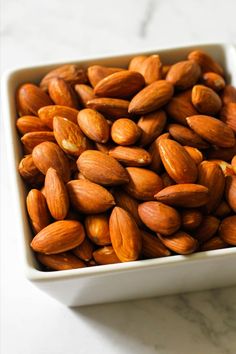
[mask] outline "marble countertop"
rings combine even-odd
[[[71,309],[66,308],[31,285],[25,278],[20,265],[20,257],[17,242],[17,231],[14,226],[14,197],[11,193],[5,150],[4,132],[1,126],[1,223],[1,307],[1,333],[0,352],[4,354],[131,354],[236,354],[236,287],[166,297]],[[56,61],[64,61],[107,54],[125,53],[165,47],[208,42],[235,42],[236,36],[235,16],[236,10],[236,0],[215,1],[211,0],[122,0],[116,1],[102,0],[98,1],[88,0],[43,0],[39,1],[23,0],[3,0],[1,7],[1,73],[5,70],[17,67]]]

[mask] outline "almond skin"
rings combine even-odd
[[[212,72],[207,72],[203,74],[202,80],[204,84],[212,89],[217,92],[220,91],[225,88],[226,83],[225,82],[224,78],[220,75],[216,73]]]
[[[96,98],[87,102],[87,107],[96,110],[107,117],[111,117],[114,119],[126,117],[129,117],[128,109],[129,105],[129,101],[121,99],[111,98]]]
[[[160,191],[162,189],[163,185],[162,180],[157,174],[152,171],[146,169],[135,167],[128,167],[127,170],[130,179],[128,184],[124,185],[124,190],[133,197],[140,200],[152,200],[154,199],[154,195]]]
[[[112,245],[117,256],[121,262],[126,262],[133,261],[138,259],[141,252],[142,243],[141,234],[135,221],[129,213],[123,209],[119,207],[115,207],[112,212],[110,218],[109,222],[110,234]]]
[[[214,236],[216,237],[212,237],[212,238],[201,245],[201,251],[207,251],[219,249],[225,248],[229,246],[229,245],[222,240],[219,236]]]
[[[235,175],[235,172],[233,167],[230,163],[220,160],[211,160],[211,162],[213,162],[217,164],[221,169],[225,177],[233,175]]]
[[[26,201],[27,209],[31,222],[34,232],[37,233],[39,232],[48,225],[51,221],[50,214],[47,205],[46,200],[44,196],[39,190],[35,189],[31,189],[27,196]]]
[[[194,161],[191,157],[181,145],[175,141],[168,139],[163,139],[159,141],[159,150],[162,162],[166,170],[169,175],[175,182],[180,183],[194,183],[197,178],[197,168]]]
[[[229,103],[225,105],[221,108],[220,115],[221,120],[225,123],[236,133],[236,103]]]
[[[22,159],[19,164],[18,169],[21,176],[27,184],[28,184],[32,187],[37,186],[41,186],[44,181],[44,175],[38,170],[33,161],[32,155],[30,154],[28,155],[27,155],[23,158]]]
[[[224,105],[225,105],[232,102],[236,103],[236,88],[231,85],[226,85],[224,89],[221,94],[221,98]]]
[[[102,114],[92,109],[87,108],[80,111],[77,118],[77,121],[80,127],[80,128],[87,137],[94,141],[98,143],[103,143],[103,144],[107,142],[110,136],[110,128],[107,121]]]
[[[132,71],[136,71],[141,72],[141,68],[142,64],[148,57],[145,55],[138,55],[140,56],[136,56],[131,59],[129,63],[128,69]]]
[[[222,221],[222,222],[219,229],[219,235],[222,240],[228,244],[231,245],[235,246],[236,244],[236,216],[231,216],[226,218]]]
[[[73,108],[64,106],[56,105],[49,105],[51,106],[46,106],[39,109],[38,114],[42,122],[52,130],[53,128],[53,120],[55,116],[59,116],[65,118],[70,121],[74,123],[77,123],[77,116],[79,112],[79,111]]]
[[[152,55],[148,57],[142,62],[142,63],[140,67],[140,71],[143,76],[145,80],[146,85],[148,85],[158,80],[161,80],[162,78],[162,64],[159,55]]]
[[[214,115],[218,113],[221,108],[222,104],[221,100],[219,96],[215,91],[208,87],[203,85],[195,85],[192,90],[192,102],[195,107],[200,113],[208,115]]]
[[[104,212],[116,204],[115,203],[113,196],[103,187],[87,180],[71,180],[67,185],[69,196],[70,201],[75,209],[80,212],[87,214],[93,214],[100,213]]]
[[[163,139],[168,139],[170,138],[170,134],[168,133],[164,133],[154,140],[154,141],[150,146],[148,150],[148,151],[151,156],[151,165],[150,163],[149,168],[155,172],[161,172],[162,167],[162,163],[159,150],[159,141]]]
[[[143,223],[151,230],[155,232],[159,232],[164,235],[170,235],[177,231],[180,227],[181,223],[181,218],[179,213],[173,208],[162,203],[149,201],[144,203],[140,204],[138,209],[139,215]]]
[[[162,243],[168,248],[176,253],[184,255],[192,253],[197,249],[198,245],[198,241],[191,236],[187,233],[183,231],[178,231],[178,232],[174,234],[167,237],[163,237],[162,235],[158,234],[158,236]]]
[[[163,244],[157,237],[152,234],[142,230],[141,232],[142,240],[142,253],[145,258],[154,258],[170,256],[172,254],[171,253]]]
[[[50,105],[53,103],[50,98],[42,89],[35,85],[33,84],[27,83],[22,85],[21,85],[17,91],[16,95],[17,107],[18,112],[20,116],[29,115],[33,115],[37,116],[37,113],[40,108],[45,106]]]
[[[27,149],[27,151],[32,152],[35,146],[36,146],[43,142],[56,142],[55,137],[53,132],[45,131],[38,131],[36,132],[31,132],[24,134],[22,138],[21,137],[21,141],[23,144]]]
[[[85,223],[86,233],[90,240],[97,245],[103,246],[111,244],[110,234],[109,229],[109,217],[107,214],[103,213],[104,214],[100,214],[90,215],[85,218]]]
[[[225,196],[227,201],[229,205],[236,214],[236,176],[231,175],[233,176],[228,176],[226,177],[226,181]]]
[[[209,200],[209,189],[204,186],[197,184],[176,184],[178,185],[173,185],[165,188],[155,195],[155,199],[161,202],[172,206],[187,207],[199,207],[203,205],[206,205]]]
[[[91,84],[94,87],[103,79],[106,77],[111,75],[117,72],[123,71],[125,69],[120,68],[103,66],[99,65],[93,65],[88,68],[88,77]]]
[[[191,90],[187,90],[178,94],[173,97],[172,98],[166,106],[166,111],[168,115],[178,123],[182,125],[187,125],[187,123],[186,118],[190,116],[197,115],[198,113],[194,106],[193,105],[191,99]]]
[[[76,97],[69,84],[61,78],[52,78],[49,83],[48,89],[49,93],[50,96],[53,102],[57,105],[65,106],[73,108],[77,108],[77,106],[78,106]]]
[[[196,148],[189,146],[184,146],[185,149],[194,161],[196,165],[199,165],[203,160],[203,155],[201,151]]]
[[[77,221],[71,220],[60,220],[62,221],[57,221],[47,226],[38,233],[33,239],[31,243],[31,246],[35,252],[47,254],[57,254],[74,248],[83,242],[85,235],[84,229],[81,223]]]
[[[18,131],[23,135],[30,132],[48,131],[50,130],[39,118],[35,116],[27,115],[28,116],[23,116],[17,119],[16,124]]]
[[[197,228],[201,223],[203,219],[203,213],[198,210],[191,210],[185,209],[187,210],[182,211],[181,215],[182,219],[182,227],[186,230],[193,230]]]
[[[163,110],[158,110],[160,111],[153,112],[143,116],[138,120],[138,126],[141,130],[141,137],[139,141],[139,146],[144,146],[148,145],[154,141],[162,132],[166,124],[167,119],[166,114]]]
[[[129,195],[120,189],[119,190],[118,188],[114,190],[113,195],[115,199],[116,205],[127,211],[132,215],[135,220],[136,224],[140,227],[141,226],[143,226],[143,224],[139,216],[138,211],[138,206],[139,204],[137,200],[133,198]]]
[[[201,74],[201,70],[199,65],[195,62],[188,60],[184,61],[181,61],[171,66],[166,76],[166,80],[171,83],[177,88],[183,90],[185,90],[193,86],[198,80]]]
[[[93,256],[94,246],[89,240],[90,239],[85,238],[83,242],[78,246],[72,250],[73,254],[80,258],[82,260],[86,262],[90,261],[91,260]]]
[[[73,269],[82,268],[86,266],[84,262],[69,252],[63,252],[65,253],[55,254],[46,255],[44,254],[37,254],[37,258],[40,263],[45,266],[52,270],[66,270]]]
[[[199,64],[203,73],[206,72],[214,72],[220,75],[223,75],[223,70],[221,66],[209,55],[205,52],[200,50],[196,50],[189,53],[188,58],[190,60],[192,60]]]
[[[145,150],[141,148],[135,146],[131,147],[131,146],[127,147],[123,146],[116,146],[116,147],[112,149],[109,151],[109,155],[119,161],[123,164],[127,166],[135,166],[140,167],[148,165],[151,163],[151,157],[149,153]]]
[[[88,150],[82,153],[77,161],[77,165],[79,170],[85,177],[94,182],[99,184],[106,185],[118,185],[126,183],[130,180],[127,172],[121,164],[116,160],[112,157],[105,154],[100,151]]]
[[[57,116],[55,116],[53,122],[53,130],[56,140],[58,144],[64,152],[72,156],[76,157],[80,156],[82,152],[84,152],[87,148],[87,140],[78,125],[64,118]]]
[[[62,177],[65,182],[69,181],[70,175],[70,171],[69,162],[67,158],[59,146],[54,143],[50,142],[43,142],[34,148],[32,153],[33,161],[37,168],[45,175],[46,175],[47,169],[51,167],[55,169]]]
[[[220,220],[217,218],[213,216],[209,215],[204,217],[202,222],[199,227],[195,230],[194,231],[193,235],[199,242],[200,243],[204,243],[215,235],[218,229],[220,224]]]
[[[61,220],[65,219],[69,209],[69,200],[66,187],[65,186],[61,176],[59,175],[55,169],[51,168],[50,167],[47,171],[45,179],[45,192],[47,204],[50,212],[52,216],[55,220]]]
[[[116,120],[113,124],[111,128],[111,136],[113,141],[117,144],[124,146],[135,144],[138,139],[140,138],[141,134],[141,130],[135,122],[134,122],[130,119],[125,118],[121,118],[121,119]]]
[[[216,146],[228,148],[233,147],[235,143],[235,139],[233,130],[224,123],[218,119],[209,116],[203,115],[196,115],[187,118],[187,122],[191,129],[192,129],[199,135],[204,139],[212,144],[216,145]]]
[[[91,86],[83,84],[77,84],[79,85],[75,85],[74,89],[78,97],[79,104],[83,107],[87,107],[87,102],[95,98],[95,96],[93,88]]]
[[[143,88],[145,84],[144,77],[139,73],[134,71],[125,70],[118,72],[114,73],[104,78],[95,86],[94,91],[95,95],[101,97],[122,98],[126,98],[132,96],[138,92]]]
[[[97,264],[103,265],[110,264],[120,263],[121,262],[117,256],[112,246],[106,246],[101,248],[100,248],[93,252],[93,256]]]
[[[168,130],[173,139],[180,143],[182,145],[186,145],[194,147],[200,149],[204,149],[210,146],[209,145],[206,141],[205,141],[198,135],[192,130],[186,127],[179,124],[172,124],[168,125]]]
[[[134,96],[129,105],[129,113],[134,114],[146,114],[157,110],[166,104],[170,100],[173,95],[174,91],[172,84],[164,80],[159,80],[154,82],[143,89],[138,93]]]

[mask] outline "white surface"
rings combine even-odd
[[[1,354],[37,354],[112,353],[205,354],[233,354],[236,350],[236,292],[235,288],[162,298],[99,306],[71,310],[64,307],[40,292],[26,281],[20,267],[17,243],[17,232],[14,228],[14,198],[9,188],[3,138],[1,135],[1,195],[2,199],[1,220],[1,235],[2,241],[1,254],[2,269],[1,300],[2,307],[1,316],[2,329]],[[234,1],[152,1],[75,1],[55,1],[5,0],[2,6],[1,70],[23,65],[38,64],[43,61],[71,60],[94,55],[125,52],[208,41],[234,42],[236,37],[235,16],[236,5]]]

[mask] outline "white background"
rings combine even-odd
[[[35,288],[26,280],[22,271],[17,239],[19,235],[14,225],[14,197],[11,193],[9,182],[10,171],[7,166],[3,127],[1,127],[1,257],[1,354],[85,354],[89,353],[116,354],[134,353],[139,354],[153,353],[164,354],[234,354],[236,350],[236,288],[224,289],[191,294],[74,309],[68,309]],[[235,23],[236,5],[235,0],[195,0],[161,0],[157,1],[153,0],[66,0],[4,0],[1,5],[1,73],[5,70],[44,62],[76,59],[97,55],[121,53],[203,42],[236,42],[236,27]]]

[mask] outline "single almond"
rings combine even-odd
[[[230,245],[236,246],[236,216],[234,215],[235,216],[230,216],[224,219],[221,224],[219,228],[219,235],[221,239],[225,242]]]
[[[145,231],[141,230],[142,244],[142,253],[145,258],[154,258],[170,256],[172,254],[157,237],[150,233]]]
[[[180,215],[177,210],[171,207],[159,202],[153,201],[148,201],[150,202],[145,202],[139,205],[138,209],[139,215],[143,223],[151,230],[155,232],[159,232],[164,235],[170,235],[177,231],[180,227],[181,223],[181,219]]]
[[[74,88],[76,93],[78,97],[79,104],[83,106],[81,107],[87,107],[87,102],[95,98],[95,96],[93,88],[91,86],[83,84],[76,84]]]
[[[98,111],[103,114],[107,117],[111,117],[114,119],[120,118],[127,117],[129,116],[128,109],[129,105],[129,101],[121,99],[113,98],[96,98],[87,102],[87,108],[90,108]]]
[[[174,234],[167,237],[164,237],[158,233],[158,236],[162,243],[168,248],[176,253],[184,255],[192,253],[198,248],[198,241],[191,236],[187,233],[183,231],[179,231]]]
[[[192,89],[192,102],[195,107],[200,113],[208,115],[214,115],[218,113],[221,108],[222,104],[221,100],[218,94],[212,89],[206,86],[202,85],[195,85]]]
[[[53,102],[57,105],[65,106],[73,108],[77,108],[78,104],[77,99],[74,92],[70,86],[67,82],[60,78],[55,77],[50,80],[48,87],[48,91],[51,98]]]
[[[52,270],[68,270],[73,269],[82,268],[86,266],[84,262],[69,252],[62,252],[64,253],[56,254],[52,254],[48,255],[44,254],[37,254],[37,258],[40,263],[48,268]]]
[[[185,149],[194,161],[196,165],[199,165],[203,160],[203,155],[201,151],[196,148],[195,148],[191,146],[184,146]]]
[[[201,211],[196,209],[186,209],[181,212],[182,221],[182,227],[186,230],[193,230],[197,228],[201,223],[203,219],[203,215]]]
[[[109,155],[111,156],[123,164],[127,166],[135,166],[140,167],[148,165],[151,163],[151,157],[149,153],[145,150],[141,148],[134,146],[117,146],[110,150],[109,151]]]
[[[141,136],[139,142],[139,146],[144,146],[148,145],[154,141],[162,132],[166,124],[167,118],[166,114],[163,110],[159,110],[154,112],[153,112],[140,117],[137,124],[140,129],[141,129]]]
[[[199,78],[201,74],[201,70],[199,65],[196,62],[188,60],[184,60],[186,61],[180,61],[175,64],[172,65],[168,72],[166,76],[166,80],[172,84],[177,88],[183,90],[185,90],[195,85]]]
[[[140,72],[143,75],[146,85],[148,85],[158,80],[161,80],[162,78],[162,63],[159,55],[152,55],[148,57],[142,62],[139,73]]]
[[[87,214],[93,214],[100,213],[104,212],[114,206],[115,202],[113,197],[111,193],[110,193],[103,187],[87,180],[83,180],[71,180],[67,185],[69,196],[70,201],[75,209],[80,212]]]
[[[225,194],[226,200],[227,202],[234,212],[236,212],[236,175],[226,176],[226,183]]]
[[[90,240],[97,245],[102,246],[108,245],[111,244],[110,234],[109,229],[109,217],[107,214],[104,213],[100,214],[88,215],[85,219],[85,225],[86,233]]]
[[[170,138],[170,134],[169,133],[165,133],[156,138],[150,146],[148,150],[148,151],[151,156],[151,163],[149,166],[149,168],[155,172],[161,172],[162,167],[162,163],[159,150],[159,141],[162,139],[168,139]]]
[[[220,249],[227,248],[229,245],[225,242],[218,236],[217,236],[212,237],[212,238],[201,245],[201,251],[207,251]]]
[[[32,187],[34,187],[42,185],[44,181],[44,176],[38,169],[35,165],[31,154],[29,154],[22,158],[22,159],[19,164],[18,169],[21,176],[27,184],[28,184]]]
[[[220,112],[220,116],[221,120],[229,126],[234,132],[236,135],[236,103],[231,102],[223,106]]]
[[[138,55],[140,56],[135,56],[130,60],[128,68],[129,70],[134,71],[141,72],[141,67],[143,62],[146,60],[147,56],[145,55]]]
[[[125,145],[130,145],[135,144],[140,137],[141,135],[141,128],[134,122],[130,119],[124,118],[120,118],[114,122],[111,128],[111,136],[113,141],[117,144],[127,146]]]
[[[55,116],[59,116],[65,118],[70,121],[74,123],[77,123],[77,116],[79,112],[79,111],[73,108],[64,106],[56,105],[49,105],[51,106],[46,106],[40,109],[38,112],[39,117],[43,123],[51,129],[53,129],[53,120]]]
[[[94,87],[103,79],[108,76],[113,74],[117,72],[123,71],[125,69],[120,68],[103,66],[99,65],[93,65],[88,68],[88,77],[91,85]]]
[[[202,80],[204,84],[212,89],[217,92],[220,91],[225,88],[226,83],[225,82],[224,78],[220,75],[214,72],[205,72],[202,77]]]
[[[168,130],[173,139],[180,143],[182,145],[186,145],[194,147],[199,149],[203,149],[209,147],[209,144],[205,141],[197,134],[192,130],[186,127],[179,124],[169,124],[168,126]]]
[[[35,189],[31,189],[27,196],[26,201],[27,209],[34,232],[37,233],[41,231],[43,229],[49,224],[51,220],[49,211],[47,205],[46,200],[44,196],[39,190]]]
[[[222,92],[221,93],[221,98],[224,105],[225,105],[232,102],[235,103],[236,103],[236,88],[231,85],[226,85]]]
[[[223,71],[222,67],[209,55],[205,52],[201,50],[197,50],[190,52],[188,56],[188,59],[193,61],[199,64],[203,73],[208,72],[214,72],[222,76],[224,72]]]
[[[110,264],[120,263],[121,262],[117,256],[112,246],[106,246],[101,248],[100,248],[93,252],[93,256],[97,264],[103,265]]]
[[[43,142],[56,142],[56,140],[53,132],[45,131],[34,131],[36,132],[31,132],[24,134],[22,138],[21,137],[21,141],[30,153],[33,151],[34,147],[35,147]]]
[[[94,245],[90,242],[88,238],[85,238],[83,242],[78,246],[72,250],[73,254],[80,258],[82,260],[87,262],[91,260],[93,257]]]
[[[23,116],[17,119],[16,124],[18,131],[23,135],[30,132],[48,131],[50,130],[39,118],[35,116],[27,115],[28,116]]]
[[[198,228],[194,230],[193,236],[200,242],[198,243],[204,243],[215,235],[218,229],[220,224],[220,220],[217,218],[213,216],[209,215],[204,217],[202,222]]]

